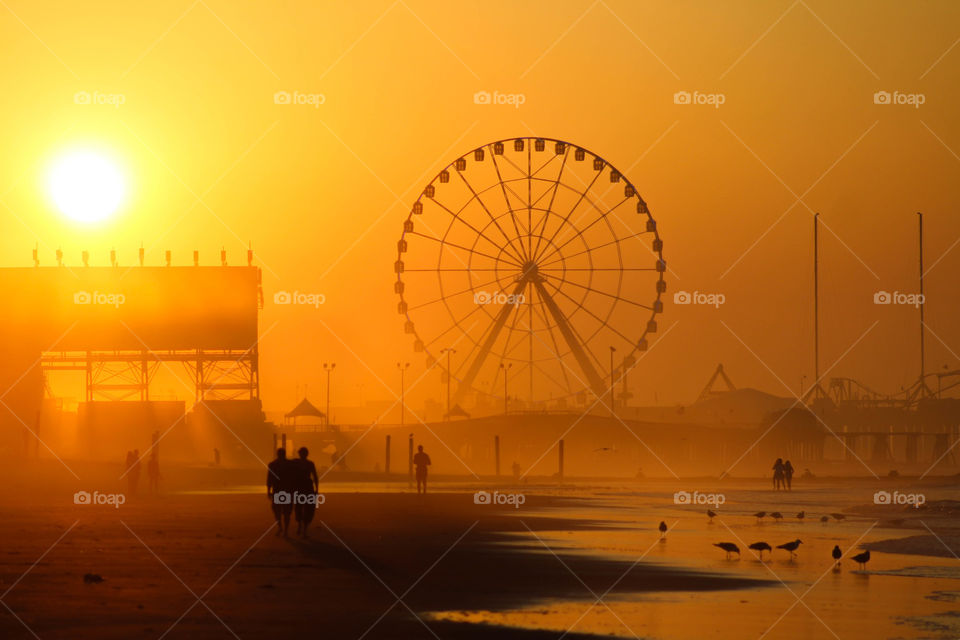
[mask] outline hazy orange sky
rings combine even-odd
[[[216,264],[223,246],[232,264],[242,264],[250,241],[262,270],[266,303],[261,322],[262,392],[267,410],[291,406],[298,383],[319,400],[324,378],[318,362],[336,361],[335,404],[392,398],[399,385],[395,362],[410,360],[412,381],[425,371],[396,311],[392,267],[403,221],[422,187],[449,162],[481,144],[513,136],[538,135],[572,141],[610,160],[638,187],[659,225],[670,273],[659,337],[630,380],[641,403],[691,401],[719,361],[737,384],[785,394],[812,378],[811,211],[822,212],[822,371],[857,378],[881,391],[895,391],[917,376],[917,313],[912,307],[873,305],[874,291],[917,291],[916,211],[925,212],[928,370],[960,366],[959,218],[960,109],[960,6],[955,2],[621,2],[466,2],[264,3],[203,0],[149,4],[122,2],[61,3],[6,0],[0,4],[3,152],[0,156],[0,266],[28,266],[35,243],[45,265],[61,247],[71,266],[89,249],[92,264],[106,265],[114,247],[122,264],[133,264],[142,242],[149,264],[160,264],[168,248],[176,264],[189,265],[197,248],[203,264]],[[93,225],[74,224],[55,209],[44,182],[48,166],[58,155],[75,148],[97,149],[116,159],[128,177],[129,199],[110,220]],[[318,308],[274,306],[271,297],[279,289],[323,293],[327,302]],[[722,308],[674,305],[674,291],[724,293]],[[524,94],[522,106],[474,104],[477,91]],[[723,105],[675,104],[674,93],[723,94]],[[923,105],[874,103],[877,91],[923,96]],[[411,392],[414,409],[441,387],[433,373]],[[275,104],[277,91],[310,95],[316,104]]]

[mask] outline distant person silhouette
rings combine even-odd
[[[784,473],[784,477],[786,485],[787,490],[792,490],[792,478],[794,474],[794,469],[790,461],[788,460],[783,464]]]
[[[294,513],[297,524],[297,534],[305,538],[308,537],[308,526],[312,521],[316,507],[319,477],[314,463],[308,459],[309,452],[306,447],[301,447],[298,451],[299,458],[292,461],[293,468],[295,472],[296,494]]]
[[[413,463],[416,468],[416,472],[417,492],[425,494],[427,490],[427,484],[428,468],[431,464],[430,456],[423,451],[423,445],[418,445],[418,453],[413,456]]]
[[[773,477],[773,484],[774,490],[779,490],[783,488],[784,482],[784,466],[782,458],[778,458],[772,468],[774,472]]]
[[[519,463],[515,461],[512,465],[512,470],[513,476],[515,481],[519,481],[521,478],[521,467]]]
[[[269,463],[266,481],[267,489],[267,495],[271,502],[271,507],[278,526],[277,534],[286,536],[288,532],[290,519],[293,509],[293,493],[295,489],[295,473],[291,463],[286,457],[286,450],[281,448],[277,450],[277,458]]]
[[[218,448],[214,448],[213,450],[214,460],[214,466],[215,466],[219,467],[221,463],[221,456],[220,452]]]
[[[154,448],[148,461],[147,469],[148,485],[149,491],[153,494],[157,494],[159,490],[160,471],[158,454]]]

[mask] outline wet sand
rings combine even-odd
[[[405,486],[326,483],[310,541],[275,537],[266,496],[241,489],[260,473],[192,469],[167,480],[164,495],[133,498],[119,508],[73,504],[72,493],[79,488],[123,491],[110,469],[81,469],[86,485],[51,467],[42,485],[15,471],[0,505],[0,603],[0,638],[276,638],[291,634],[339,638],[536,638],[616,636],[679,640],[705,638],[956,638],[960,571],[955,557],[881,552],[878,546],[865,573],[846,557],[838,573],[828,553],[838,543],[849,557],[866,545],[918,535],[923,522],[949,544],[958,524],[950,508],[907,514],[866,506],[876,483],[824,481],[786,494],[773,494],[759,481],[740,481],[719,487],[727,499],[710,525],[701,506],[673,504],[672,491],[696,488],[696,482],[573,483],[562,489],[546,484],[520,487],[527,500],[520,508],[474,504],[472,485],[447,483],[425,498],[407,492]],[[795,560],[781,549],[761,563],[745,545],[763,539],[773,546],[800,537],[804,541]],[[728,560],[712,542],[736,541],[743,555]],[[783,511],[784,522],[758,521],[751,514],[758,509]],[[927,488],[932,498],[956,492],[951,485]],[[844,521],[818,522],[821,513],[846,513]],[[671,527],[663,543],[655,527],[661,519]],[[103,582],[84,583],[84,574],[99,574]],[[809,514],[803,523],[793,517],[801,508]]]

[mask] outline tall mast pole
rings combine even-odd
[[[819,393],[820,383],[819,360],[819,295],[818,262],[819,257],[818,246],[818,219],[820,214],[816,213],[814,217],[814,324],[814,361],[815,367],[814,388],[811,390],[816,398]]]
[[[919,344],[920,354],[920,389],[921,395],[925,395],[926,388],[925,371],[925,366],[924,331],[925,327],[924,320],[924,291],[923,282],[924,278],[923,255],[923,216],[922,212],[918,212],[919,252],[919,287],[920,301],[919,310],[920,324],[919,328],[920,332],[920,340]]]

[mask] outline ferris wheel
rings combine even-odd
[[[656,315],[662,312],[665,264],[657,224],[635,186],[612,165],[583,147],[556,139],[523,137],[494,141],[455,159],[426,185],[404,222],[394,269],[398,308],[416,352],[424,353],[429,364],[444,367],[456,387],[456,402],[470,392],[510,394],[534,407],[548,400],[592,393],[601,399],[648,345],[648,335],[657,331]]]

